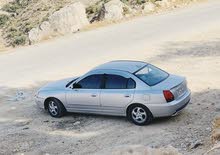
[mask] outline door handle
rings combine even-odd
[[[96,94],[92,94],[91,97],[96,97],[97,95]]]
[[[131,96],[129,94],[125,94],[125,95],[123,96],[127,98]]]

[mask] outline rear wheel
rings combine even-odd
[[[48,111],[51,116],[54,117],[58,118],[63,116],[66,112],[66,110],[62,103],[58,100],[56,99],[51,99],[48,103]]]
[[[153,119],[153,117],[151,113],[148,108],[140,104],[136,104],[132,106],[128,109],[128,111],[127,116],[129,120],[131,120],[134,124],[142,126],[140,125],[146,125],[150,123],[151,123],[151,122]]]

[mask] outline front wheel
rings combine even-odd
[[[51,116],[54,117],[58,118],[64,115],[66,111],[64,106],[63,105],[59,100],[55,99],[51,99],[48,103],[48,111]]]
[[[151,123],[151,122],[153,119],[153,117],[151,113],[148,108],[142,105],[139,104],[131,106],[128,110],[127,116],[129,120],[131,120],[134,124],[142,126],[142,125],[146,125],[150,123]]]

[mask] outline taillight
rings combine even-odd
[[[174,96],[170,90],[163,90],[163,93],[165,98],[167,102],[170,102],[174,100]]]

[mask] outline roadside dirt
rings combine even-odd
[[[60,119],[51,118],[44,110],[40,110],[35,104],[33,100],[34,92],[46,82],[46,80],[28,88],[21,88],[17,89],[5,88],[0,88],[0,135],[1,139],[0,144],[0,154],[18,154],[22,153],[41,154],[109,154],[113,151],[121,147],[128,147],[136,145],[146,146],[154,148],[170,146],[175,147],[181,154],[202,154],[211,148],[211,141],[210,137],[212,124],[211,123],[215,115],[219,112],[217,107],[220,103],[220,52],[220,38],[216,35],[220,33],[215,31],[206,35],[211,38],[198,36],[191,40],[187,40],[170,42],[153,50],[160,50],[159,55],[153,54],[149,57],[147,52],[142,54],[146,59],[142,59],[156,65],[171,73],[182,75],[187,77],[189,86],[192,92],[192,100],[185,110],[179,115],[174,117],[155,119],[151,125],[140,127],[133,124],[122,117],[99,116],[93,115],[70,114]],[[20,90],[25,94],[18,93]]]

